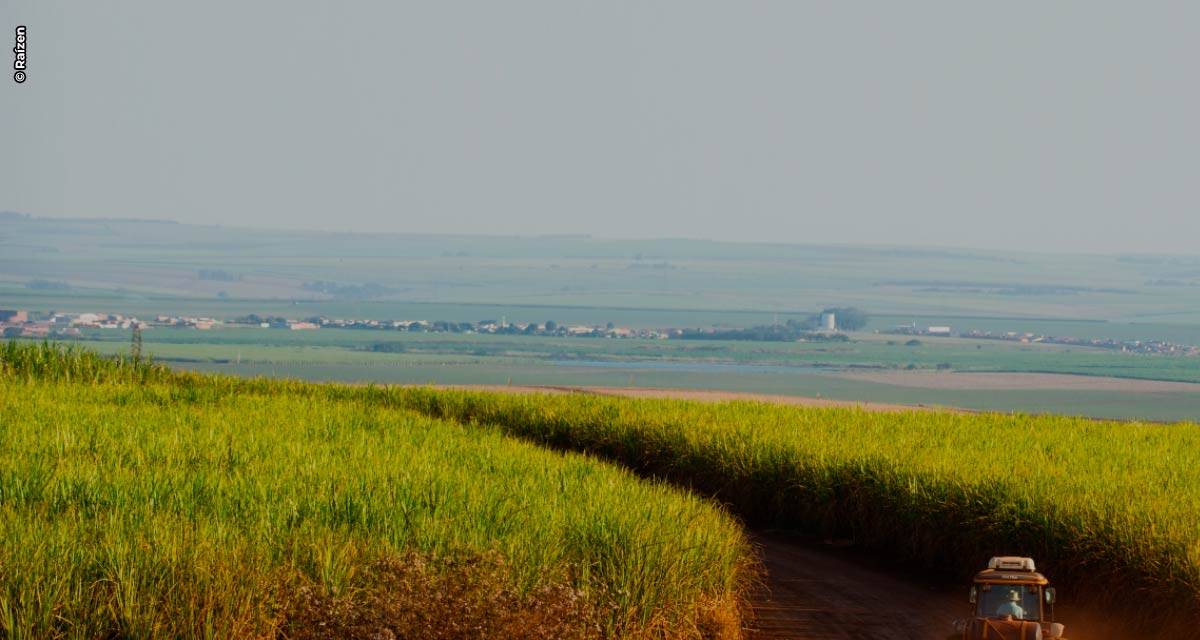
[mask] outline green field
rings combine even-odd
[[[1011,412],[1161,422],[1196,420],[1200,414],[1198,394],[1185,392],[1146,393],[1074,390],[954,390],[911,388],[840,379],[816,374],[766,374],[746,373],[733,376],[718,373],[573,370],[569,368],[456,367],[437,365],[397,368],[368,369],[358,366],[326,365],[280,367],[268,365],[231,365],[190,363],[178,366],[181,370],[248,376],[386,384],[421,385],[550,385],[618,387],[633,386],[657,389],[706,390],[800,396],[860,402],[864,401],[934,407],[956,407],[982,411]]]
[[[340,386],[178,374],[133,363],[12,344],[3,351],[0,504],[0,625],[13,637],[69,636],[77,628],[129,635],[268,635],[331,607],[306,605],[305,593],[355,610],[356,603],[376,603],[395,587],[371,567],[393,567],[406,552],[446,555],[496,553],[511,567],[501,580],[513,594],[555,583],[596,595],[602,606],[570,610],[571,615],[600,620],[610,634],[641,636],[683,631],[700,638],[727,624],[744,577],[746,544],[736,524],[712,505],[656,484],[644,484],[588,459],[550,453],[506,439],[511,436],[554,449],[586,452],[716,499],[751,525],[849,540],[934,574],[969,575],[988,555],[1030,555],[1065,588],[1153,630],[1200,616],[1200,480],[1200,425],[1103,422],[1055,417],[871,412],[740,403],[698,404],[690,402]]]
[[[1200,392],[1121,392],[1053,389],[983,390],[916,388],[841,378],[831,374],[842,371],[935,370],[942,366],[952,371],[1047,372],[1200,382],[1200,369],[1195,358],[1122,354],[1102,349],[975,340],[924,338],[920,347],[905,346],[906,337],[856,334],[846,343],[811,343],[570,338],[460,334],[431,334],[366,330],[225,329],[210,331],[155,329],[143,332],[145,351],[179,369],[309,380],[393,384],[483,384],[619,386],[678,389],[705,389],[919,405],[953,406],[973,409],[1164,421],[1200,419]],[[129,335],[122,331],[90,331],[86,344],[107,354],[129,351]],[[401,352],[387,354],[369,350],[378,343]],[[645,368],[658,365],[693,367],[689,370]],[[783,370],[757,370],[753,367],[791,367]]]
[[[10,346],[0,354],[0,597],[0,638],[287,638],[366,637],[387,628],[405,638],[438,627],[442,638],[714,637],[737,632],[740,597],[746,585],[748,550],[739,526],[722,510],[689,494],[647,482],[587,457],[547,452],[488,430],[430,418],[345,388],[176,377],[128,361],[116,366],[82,354],[59,357],[42,349]]]
[[[690,402],[566,396],[524,396],[416,389],[392,392],[393,402],[435,416],[472,424],[501,426],[505,432],[551,446],[597,453],[635,469],[718,497],[753,525],[845,538],[894,558],[906,559],[925,572],[941,570],[957,576],[972,575],[983,557],[1012,554],[1036,557],[1041,568],[1098,607],[1112,607],[1132,621],[1145,621],[1142,631],[1180,622],[1190,630],[1200,612],[1200,478],[1193,472],[1200,463],[1200,424],[1152,425],[1095,422],[1070,418],[912,413],[890,414],[841,409],[803,409],[751,403],[695,404]]]
[[[924,338],[920,347],[907,347],[905,336],[874,335],[900,325],[948,325],[955,331],[1029,332],[1054,336],[1200,344],[1200,256],[1054,255],[928,248],[746,244],[686,240],[613,240],[589,237],[507,237],[344,234],[222,227],[125,220],[77,220],[8,216],[0,233],[0,309],[133,314],[145,319],[160,315],[191,315],[230,319],[253,313],[299,319],[311,317],[468,322],[490,320],[651,328],[744,327],[801,320],[828,306],[856,306],[868,312],[870,324],[848,344],[576,339],[337,330],[301,331],[230,329],[207,331],[146,330],[146,350],[177,368],[346,382],[497,384],[559,384],[707,389],[815,396],[840,399],[1149,420],[1195,419],[1200,402],[1191,392],[1138,393],[1042,389],[985,391],[905,387],[817,375],[820,371],[923,370],[1061,373],[1200,383],[1197,358],[1132,355],[1095,348]],[[646,369],[652,363],[676,365],[741,365],[809,368],[805,371]],[[84,338],[108,354],[126,347],[128,334],[92,332]],[[631,361],[624,370],[574,365]],[[375,353],[376,343],[399,353]]]

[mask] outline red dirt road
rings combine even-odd
[[[903,581],[886,573],[868,568],[810,544],[800,544],[786,536],[764,534],[755,537],[766,570],[765,583],[752,597],[754,616],[748,635],[751,640],[793,639],[798,640],[944,640],[952,633],[954,620],[967,614],[971,606],[964,601],[965,587],[956,596]]]
[[[760,533],[754,536],[766,572],[763,585],[752,596],[753,619],[746,630],[748,640],[946,640],[953,632],[954,620],[970,615],[971,607],[966,598],[971,576],[965,576],[962,584],[949,587],[913,581],[911,576],[877,567],[852,552],[827,547],[783,534]],[[1059,605],[1055,618],[1066,625],[1066,637],[1070,640],[1115,640],[1130,637],[1114,630],[1116,626],[1102,614],[1083,606]],[[1060,598],[1069,598],[1074,594],[1060,593]]]

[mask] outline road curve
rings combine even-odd
[[[757,534],[752,538],[758,546],[765,572],[764,583],[752,594],[753,617],[747,635],[752,640],[944,640],[951,633],[954,620],[968,614],[970,606],[961,593],[951,594],[945,590],[922,586],[848,558],[845,554],[781,534]]]
[[[946,640],[953,632],[954,620],[970,615],[971,607],[966,598],[970,576],[961,585],[945,586],[931,580],[922,583],[914,573],[890,569],[849,550],[839,549],[781,533],[757,533],[752,536],[765,571],[762,584],[751,596],[752,617],[746,629],[748,640]],[[1102,614],[1078,604],[1058,607],[1057,619],[1066,624],[1068,640],[1113,640],[1130,637],[1116,630],[1116,625]]]
[[[765,572],[761,586],[750,596],[753,618],[746,629],[749,640],[944,640],[952,634],[954,620],[970,615],[971,607],[965,597],[972,576],[963,576],[961,584],[946,586],[931,579],[922,584],[918,575],[879,565],[860,554],[781,533],[760,532],[753,534]],[[869,411],[939,411],[975,413],[967,410],[943,407],[927,407],[755,394],[668,389],[544,386],[438,385],[442,387],[511,393],[576,394],[682,399],[710,402],[741,400],[814,407],[854,407]],[[1132,634],[1119,631],[1119,622],[1079,594],[1061,593],[1056,619],[1066,624],[1068,640],[1121,640],[1131,637],[1146,637],[1145,632]],[[1193,634],[1169,633],[1157,637],[1197,637]]]

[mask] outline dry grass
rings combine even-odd
[[[562,569],[541,575],[534,587],[523,594],[514,589],[512,568],[501,554],[492,551],[453,560],[416,552],[386,557],[364,567],[359,585],[343,594],[331,593],[312,583],[294,590],[285,600],[279,638],[290,640],[338,640],[348,638],[371,640],[587,640],[604,638],[605,609],[615,609],[616,604],[599,583],[582,590]]]

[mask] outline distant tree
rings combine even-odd
[[[611,330],[615,328],[615,324],[611,321],[606,323],[606,328],[607,330]]]
[[[869,317],[860,309],[852,307],[825,308],[822,313],[834,313],[837,328],[851,331],[855,331],[865,327]]]
[[[406,351],[406,347],[404,343],[398,342],[377,342],[372,344],[369,349],[374,352],[387,353],[401,353]]]
[[[325,281],[304,282],[300,288],[307,291],[327,294],[338,298],[365,299],[377,297],[395,291],[377,283],[366,283],[361,285],[347,284]]]
[[[680,339],[710,340],[726,340],[771,341],[779,342],[803,340],[810,341],[833,342],[846,342],[850,340],[845,334],[835,334],[819,332],[814,332],[801,328],[801,322],[783,325],[763,325],[745,328],[716,328],[712,330],[682,329],[679,335]]]
[[[530,323],[524,328],[523,332],[524,334],[531,335],[537,333],[539,329],[538,323]]]
[[[545,322],[545,330],[552,333],[556,331],[558,327],[557,323],[552,320]]]

